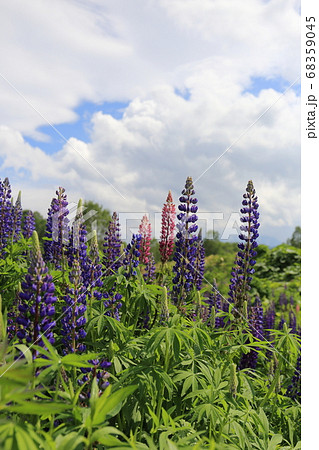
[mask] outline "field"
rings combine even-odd
[[[151,244],[151,226],[146,216],[129,244],[123,244],[117,213],[106,223],[103,243],[99,243],[95,232],[89,239],[80,199],[74,223],[68,221],[67,193],[60,187],[50,205],[44,236],[39,239],[32,211],[23,214],[20,196],[13,203],[9,179],[0,181],[0,281],[2,299],[0,314],[1,353],[0,380],[0,447],[4,449],[152,449],[271,450],[300,448],[300,248],[284,244],[273,249],[258,245],[259,231],[258,199],[252,182],[248,182],[240,209],[242,226],[237,245],[203,240],[196,224],[200,199],[196,199],[192,179],[188,177],[176,207],[170,192],[163,207],[161,240]]]

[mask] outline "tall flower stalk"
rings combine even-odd
[[[67,217],[69,213],[68,206],[67,196],[64,188],[60,187],[56,192],[57,198],[53,198],[48,213],[45,236],[47,239],[44,243],[44,258],[46,262],[52,262],[58,270],[64,267],[65,261],[65,255],[68,243],[69,243],[69,227],[68,223],[69,221]]]
[[[119,219],[117,213],[114,211],[111,220],[105,233],[104,241],[103,246],[103,253],[104,255],[102,260],[103,270],[104,275],[107,276],[117,272],[119,268],[122,264],[121,255],[121,243],[120,228]]]
[[[21,191],[19,191],[17,199],[15,204],[12,208],[12,228],[11,232],[12,240],[13,242],[17,242],[20,238],[21,226],[22,213],[21,198]]]
[[[50,343],[54,343],[53,330],[55,326],[54,316],[55,312],[54,304],[56,301],[54,283],[43,260],[40,248],[37,232],[33,231],[32,241],[31,263],[27,274],[26,274],[24,282],[21,283],[21,291],[19,295],[21,301],[18,307],[19,313],[17,320],[20,329],[16,332],[20,342],[25,342],[28,344],[36,344],[42,346],[44,345],[41,337],[43,333]]]
[[[174,259],[175,263],[173,270],[175,275],[173,279],[173,299],[179,308],[185,303],[188,292],[192,290],[195,280],[195,264],[197,248],[196,242],[198,238],[195,233],[198,227],[196,224],[198,218],[196,214],[197,210],[197,198],[193,197],[195,193],[193,186],[192,178],[188,177],[186,181],[185,187],[182,192],[182,196],[179,198],[180,204],[178,208],[180,212],[177,217],[178,221],[177,226],[178,231],[176,237],[177,239],[175,247]]]
[[[29,239],[32,235],[32,234],[35,229],[35,219],[32,211],[28,211],[24,219],[23,228],[23,230],[22,230],[24,238]]]
[[[12,225],[12,215],[11,192],[11,186],[8,178],[5,178],[3,182],[0,179],[0,257],[4,257],[5,255],[4,249],[6,246],[11,235]]]
[[[241,221],[243,224],[240,228],[242,232],[239,236],[239,238],[242,242],[238,244],[239,251],[238,251],[235,262],[235,266],[232,270],[231,275],[232,275],[229,294],[229,301],[234,303],[235,308],[234,312],[237,317],[242,315],[244,301],[248,301],[248,293],[250,289],[250,284],[252,279],[252,275],[255,271],[254,266],[256,262],[255,257],[257,253],[255,249],[258,245],[257,243],[259,223],[258,221],[259,217],[257,197],[255,191],[252,181],[249,181],[247,185],[246,192],[243,196],[242,207],[240,211],[242,214]]]
[[[171,191],[169,191],[164,205],[162,211],[162,221],[161,234],[159,244],[159,250],[160,252],[162,265],[164,265],[169,259],[173,252],[174,246],[175,231],[176,211],[175,205],[173,202]]]

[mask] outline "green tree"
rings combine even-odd
[[[297,248],[301,248],[301,228],[300,226],[296,226],[291,238],[287,240],[287,244],[293,246]]]
[[[106,209],[101,205],[97,203],[90,200],[85,200],[83,207],[83,212],[86,228],[89,234],[96,228],[98,242],[100,247],[102,246],[105,232],[109,223],[111,219],[110,211]]]

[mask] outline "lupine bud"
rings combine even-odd
[[[20,238],[21,226],[22,210],[21,201],[21,192],[20,190],[15,204],[12,208],[12,228],[11,232],[12,236],[12,240],[13,242],[17,242]]]
[[[144,215],[141,222],[139,226],[139,234],[141,235],[140,250],[139,248],[140,254],[140,258],[139,256],[140,263],[145,264],[147,264],[149,260],[150,255],[151,237],[151,225],[147,216],[145,215]]]
[[[230,373],[229,388],[231,395],[235,398],[237,394],[238,381],[237,374],[237,368],[235,363],[231,363],[230,368]]]
[[[163,286],[162,289],[161,308],[161,314],[160,321],[161,323],[166,322],[167,322],[169,318],[168,299],[167,294],[167,290],[166,286]]]

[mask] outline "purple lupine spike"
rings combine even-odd
[[[126,266],[126,270],[124,274],[126,278],[130,278],[132,276],[136,276],[137,272],[135,271],[139,264],[139,258],[140,254],[139,250],[142,238],[140,234],[134,234],[133,233],[131,242],[128,244],[124,250],[125,256],[124,254],[123,264],[125,268]]]
[[[250,284],[252,279],[252,275],[255,271],[254,266],[256,262],[255,257],[257,253],[255,249],[258,245],[256,240],[259,236],[258,232],[259,224],[258,220],[259,218],[257,198],[252,181],[249,181],[247,185],[246,192],[243,196],[242,207],[240,211],[243,215],[240,220],[245,224],[240,227],[242,233],[238,236],[243,242],[238,244],[239,251],[238,251],[235,262],[235,266],[232,270],[231,275],[232,275],[229,294],[229,301],[233,303],[235,307],[234,311],[236,316],[239,317],[242,313],[244,301],[248,301],[248,292],[250,289]]]
[[[201,230],[199,232],[197,241],[195,242],[196,250],[195,258],[194,263],[194,282],[195,286],[198,291],[201,289],[204,276],[205,262],[205,249],[203,243],[202,237]]]
[[[285,322],[286,324],[286,321],[284,317],[285,316],[281,316],[281,318],[278,325],[278,330],[283,330],[283,326]]]
[[[195,193],[192,178],[188,176],[182,195],[178,200],[182,203],[177,207],[181,211],[177,216],[178,222],[176,226],[178,230],[176,237],[177,239],[175,247],[174,259],[175,263],[173,270],[175,275],[173,279],[173,299],[179,308],[186,302],[187,293],[194,287],[194,278],[195,272],[194,265],[196,257],[196,242],[198,238],[195,234],[198,227],[196,224],[198,218],[196,214],[197,210],[197,199],[193,196]]]
[[[289,314],[289,328],[291,328],[291,333],[296,334],[296,326],[297,328],[296,316],[292,309],[290,309]]]
[[[54,343],[53,330],[56,324],[54,320],[55,310],[54,304],[56,301],[54,284],[42,257],[37,233],[34,231],[32,236],[33,242],[31,257],[31,263],[28,272],[25,277],[25,281],[21,283],[21,287],[22,291],[19,295],[21,301],[18,307],[19,313],[17,320],[20,329],[16,332],[20,342],[25,342],[28,344],[32,344],[36,343],[37,345],[44,346],[41,336],[44,335],[50,343]]]
[[[83,342],[86,336],[86,332],[84,328],[86,321],[85,315],[86,307],[86,287],[82,284],[81,269],[78,259],[74,259],[72,268],[69,277],[70,284],[67,289],[67,294],[64,296],[64,300],[67,306],[63,306],[62,311],[61,327],[62,341],[65,346],[64,353],[82,352],[87,348]]]
[[[69,213],[68,206],[67,196],[64,188],[60,187],[56,192],[57,198],[52,199],[48,214],[45,237],[49,239],[44,241],[44,257],[45,261],[53,263],[57,269],[61,269],[64,262],[65,255],[69,241],[69,220],[67,217]]]
[[[280,294],[279,299],[279,304],[281,308],[281,310],[287,310],[288,300],[286,293],[287,292],[284,292]]]
[[[156,271],[155,263],[155,259],[153,254],[151,253],[148,258],[148,261],[146,265],[145,266],[143,275],[145,282],[150,284],[154,282],[155,278],[155,269]]]
[[[102,297],[102,293],[97,288],[103,287],[102,274],[102,264],[100,258],[97,237],[96,230],[93,230],[93,236],[91,242],[88,261],[89,284],[91,292],[93,288],[93,295],[96,299],[100,300]]]
[[[0,257],[4,257],[5,255],[4,249],[6,246],[11,235],[13,217],[12,219],[11,189],[10,182],[6,177],[2,183],[0,179]]]
[[[19,314],[19,306],[21,302],[19,295],[21,291],[21,284],[19,283],[15,298],[7,314],[7,335],[8,341],[10,341],[15,337],[17,332],[20,328],[17,322],[17,318]]]
[[[122,306],[122,301],[121,303],[122,295],[120,294],[112,291],[108,293],[105,293],[104,298],[106,298],[105,302],[104,300],[104,305],[106,309],[105,315],[112,317],[119,321],[120,319],[120,309]]]
[[[22,213],[21,198],[21,192],[20,190],[16,201],[16,202],[14,206],[12,206],[12,229],[11,233],[13,242],[17,242],[20,238],[21,226]]]
[[[105,277],[117,272],[119,268],[122,264],[121,253],[121,245],[120,228],[119,219],[117,213],[113,212],[112,218],[105,233],[104,241],[103,246],[103,251],[104,255],[102,259],[103,271],[105,273]]]
[[[35,229],[35,219],[32,211],[30,210],[25,217],[23,225],[23,234],[24,238],[29,239],[32,235],[32,234]]]
[[[263,332],[263,309],[259,298],[257,296],[255,306],[251,307],[249,317],[249,323],[251,332],[254,337],[258,340],[264,339]],[[249,353],[243,355],[240,362],[240,369],[247,368],[255,369],[257,364],[258,356],[258,352],[259,348],[249,351]]]
[[[82,199],[80,199],[78,204],[77,209],[76,215],[71,229],[67,253],[69,267],[72,267],[73,263],[75,259],[80,263],[82,281],[85,287],[88,287],[90,283],[90,273],[89,262],[87,252],[87,232],[83,217],[83,212]]]
[[[300,401],[301,397],[301,355],[299,354],[297,359],[296,368],[290,384],[288,387],[285,395],[291,398],[291,399]]]

